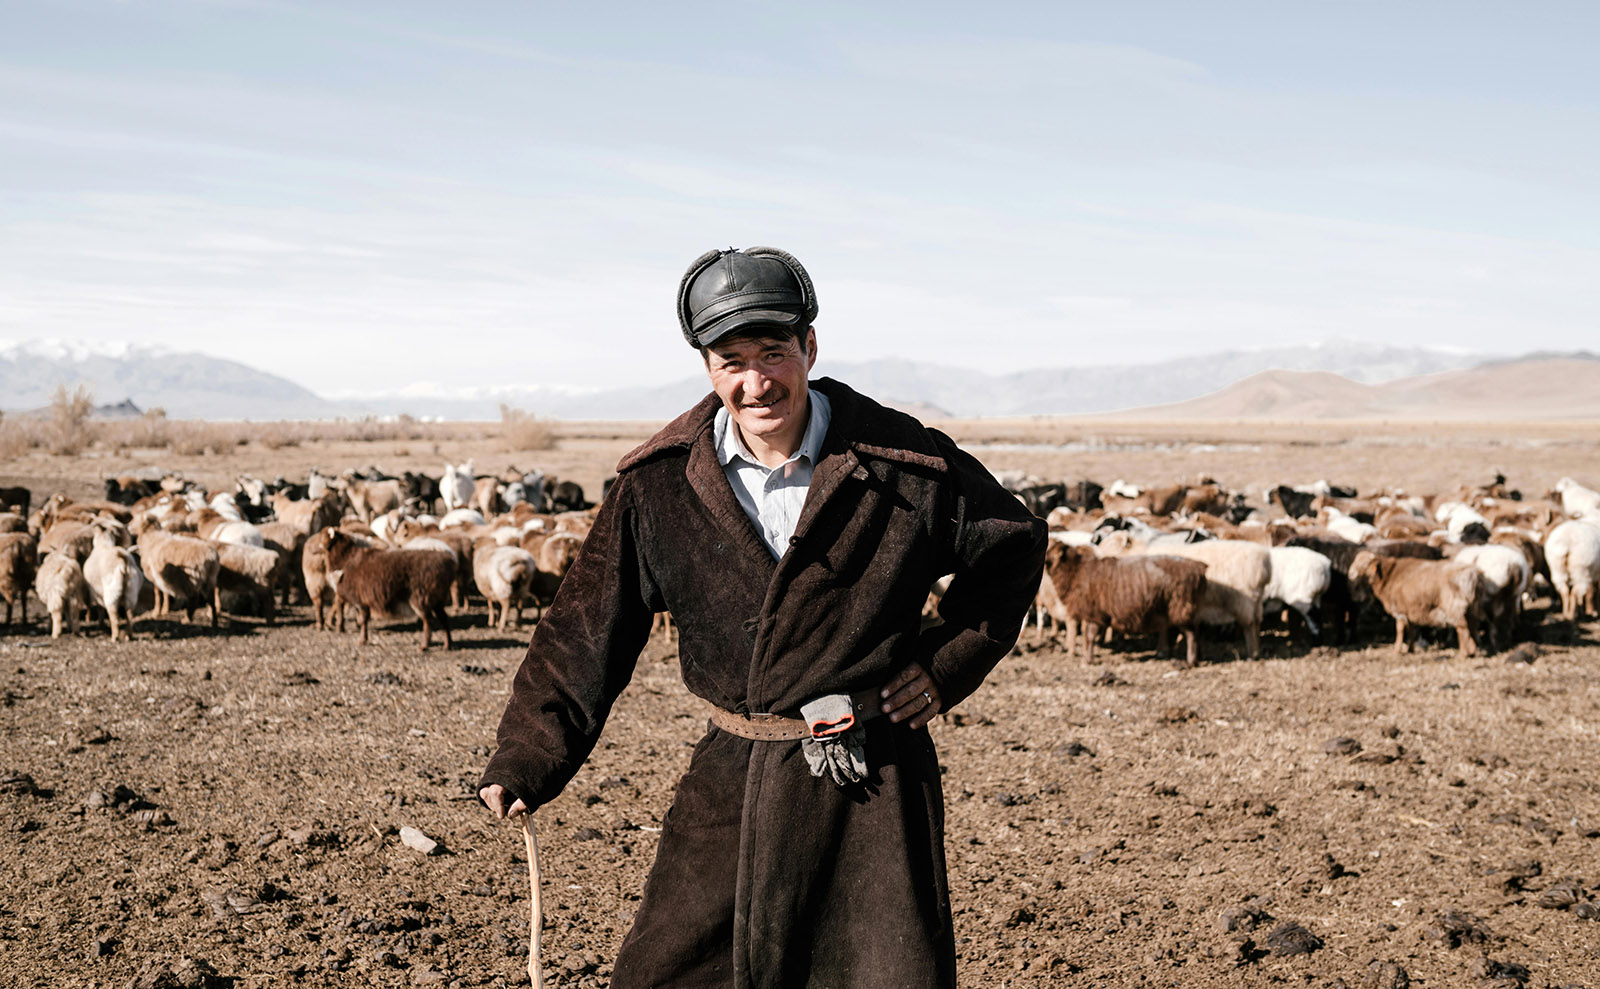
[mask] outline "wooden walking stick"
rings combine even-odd
[[[533,989],[543,989],[542,971],[539,960],[542,926],[541,880],[537,846],[531,820],[531,812],[524,812],[520,818],[528,862],[530,889],[530,930],[528,964],[528,972]]]

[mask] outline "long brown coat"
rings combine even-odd
[[[689,691],[728,710],[788,714],[815,696],[876,688],[914,659],[930,670],[949,709],[968,696],[1012,645],[1041,577],[1046,528],[948,438],[825,377],[811,384],[832,401],[831,424],[789,550],[776,561],[734,496],[713,448],[714,393],[627,456],[583,549],[538,628],[514,684],[482,785],[500,784],[534,808],[555,797],[585,761],[648,636],[653,611],[669,610],[680,627],[680,664]],[[669,811],[640,909],[616,960],[613,986],[928,988],[954,985],[954,949],[943,849],[943,806],[938,761],[928,733],[878,718],[868,723],[869,784],[846,789],[810,775],[797,742],[751,741],[711,728],[698,744]],[[943,624],[922,632],[921,611],[930,583],[949,572],[957,575],[941,604]]]

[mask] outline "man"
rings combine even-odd
[[[678,291],[684,337],[701,353],[714,393],[625,457],[586,544],[536,631],[515,683],[479,793],[497,817],[524,812],[554,798],[587,758],[647,639],[653,612],[669,610],[678,625],[682,677],[713,719],[674,795],[636,919],[613,964],[615,987],[953,987],[955,958],[943,849],[942,781],[926,723],[968,696],[1012,645],[1041,575],[1046,528],[948,438],[829,379],[807,380],[817,355],[815,292],[803,266],[781,250],[708,251],[689,268]],[[920,613],[932,582],[954,573],[941,605],[943,623],[923,631]]]

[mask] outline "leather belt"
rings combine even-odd
[[[762,741],[792,741],[811,737],[811,732],[806,720],[771,713],[739,714],[711,704],[711,722],[720,729],[743,738]],[[870,688],[849,695],[859,724],[882,714],[880,688]]]

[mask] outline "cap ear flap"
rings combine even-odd
[[[791,254],[780,249],[764,246],[758,246],[745,249],[743,253],[752,256],[763,256],[776,258],[784,263],[796,277],[802,287],[803,303],[802,313],[807,326],[814,322],[819,310],[814,287],[808,273],[801,263]]]
[[[714,249],[704,253],[691,263],[680,282],[677,298],[677,310],[682,333],[689,344],[698,350],[701,346],[692,329],[687,295],[690,287],[697,276],[728,251]]]

